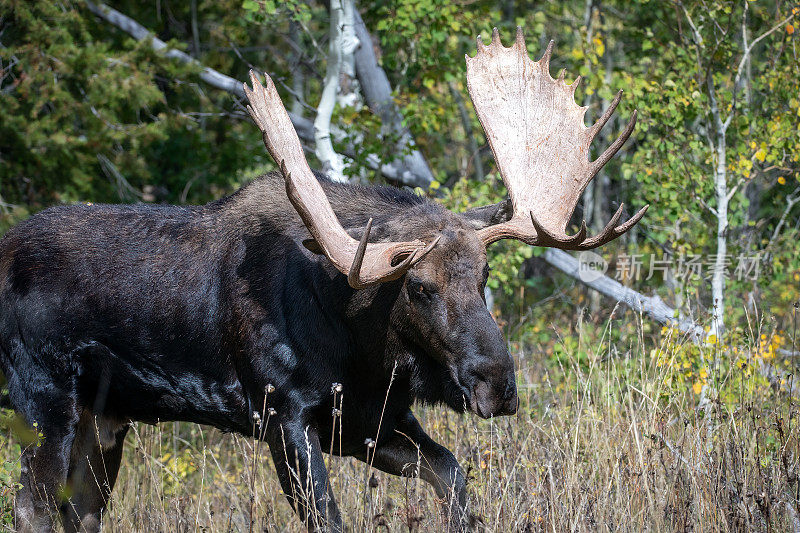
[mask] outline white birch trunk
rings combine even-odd
[[[344,171],[344,159],[334,151],[332,144],[330,126],[333,111],[337,101],[344,51],[344,33],[342,28],[344,19],[344,9],[342,0],[332,0],[330,7],[330,38],[324,87],[317,109],[317,115],[314,122],[315,153],[321,164],[323,169],[333,181],[345,182]]]
[[[360,43],[355,31],[355,21],[354,12],[355,8],[353,0],[342,0],[343,7],[342,32],[342,60],[340,84],[340,91],[338,101],[340,106],[345,107],[354,107],[359,110],[362,104],[361,99],[360,90],[356,76],[355,59],[354,53]]]
[[[709,331],[709,336],[714,335],[718,340],[724,330],[724,318],[725,304],[724,295],[726,279],[726,271],[728,266],[727,253],[728,205],[729,200],[728,193],[726,155],[726,131],[723,129],[717,132],[715,182],[716,210],[717,225],[716,236],[716,253],[711,279],[713,314],[712,326]]]
[[[225,91],[239,98],[244,98],[242,82],[201,64],[194,58],[179,50],[167,48],[167,44],[154,36],[143,26],[133,19],[102,3],[98,4],[87,0],[86,5],[89,10],[103,20],[125,32],[138,41],[146,42],[156,51],[164,50],[165,56],[180,62],[196,65],[202,69],[200,77],[204,82],[217,89]],[[408,132],[404,130],[402,145],[398,146],[398,160],[385,163],[375,154],[368,154],[366,160],[367,166],[379,171],[389,179],[397,181],[405,185],[426,187],[431,183],[433,176],[423,156],[414,146],[413,140]],[[391,103],[391,88],[385,75],[378,65],[370,47],[361,47],[362,65],[365,71],[376,80],[370,88],[372,93],[386,94],[386,100]],[[290,111],[289,116],[301,140],[308,144],[314,143],[314,130],[312,121]],[[348,141],[343,151],[346,156],[354,159],[358,149],[354,143]],[[354,11],[355,21],[360,22],[361,30],[368,39],[368,34],[364,28],[358,13]],[[406,146],[411,149],[410,154],[405,152]]]
[[[355,31],[361,45],[355,52],[356,72],[365,101],[372,111],[381,118],[382,126],[395,135],[399,140],[396,146],[397,158],[389,164],[383,163],[375,156],[367,159],[372,165],[381,169],[381,173],[386,177],[414,187],[418,186],[427,189],[434,177],[423,155],[417,147],[408,129],[403,126],[401,114],[393,98],[393,90],[386,74],[378,63],[372,39],[358,11],[354,10]]]

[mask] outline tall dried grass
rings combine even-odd
[[[666,334],[654,345],[639,330],[626,345],[597,338],[587,361],[568,357],[556,368],[529,352],[519,355],[521,408],[517,416],[487,421],[453,413],[444,408],[419,408],[418,415],[430,434],[453,451],[468,473],[471,515],[474,527],[490,531],[800,531],[798,512],[798,410],[792,397],[765,386],[759,374],[735,376],[746,365],[728,365],[727,374],[713,376],[710,400],[698,408],[698,396],[690,390],[676,391],[667,384],[682,342]],[[302,531],[302,526],[285,501],[274,474],[268,450],[251,439],[189,424],[157,426],[136,425],[128,438],[125,460],[106,521],[107,531],[248,531],[252,514],[254,531]],[[346,521],[356,530],[435,531],[444,527],[436,497],[424,482],[385,475],[354,460],[330,457],[331,479]],[[720,401],[727,391],[734,401]],[[723,347],[718,357],[731,356]]]
[[[759,346],[714,347],[717,361],[739,357],[743,363],[711,365],[704,405],[691,387],[676,387],[670,375],[681,369],[680,358],[688,346],[671,333],[647,336],[639,319],[632,335],[611,340],[612,325],[589,339],[580,324],[572,334],[578,342],[558,357],[537,354],[537,344],[523,345],[517,356],[521,407],[517,416],[485,421],[439,408],[417,408],[416,413],[432,437],[452,449],[468,474],[469,508],[475,529],[490,531],[800,531],[798,469],[800,424],[795,400],[784,392],[789,373],[769,382],[757,371]],[[128,436],[122,468],[105,521],[105,531],[189,532],[270,531],[302,531],[277,482],[267,447],[251,439],[191,424],[177,423],[154,426],[135,424]],[[346,522],[356,531],[436,531],[445,528],[439,505],[432,490],[422,481],[390,476],[351,459],[328,457],[332,483]]]

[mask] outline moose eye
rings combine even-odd
[[[409,281],[407,285],[409,293],[413,296],[418,297],[429,297],[435,293],[435,291],[431,286],[427,286],[423,283],[419,281]]]

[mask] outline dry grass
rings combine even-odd
[[[795,403],[765,386],[756,374],[736,380],[737,366],[716,380],[721,392],[738,385],[739,398],[729,402],[711,402],[703,409],[696,408],[697,396],[690,391],[679,393],[665,387],[675,364],[662,362],[676,357],[682,347],[667,335],[657,346],[649,346],[641,336],[623,351],[600,341],[589,361],[568,360],[561,368],[549,369],[529,353],[520,371],[522,408],[517,416],[489,421],[454,414],[443,408],[417,410],[423,424],[435,439],[451,448],[469,474],[470,510],[478,527],[491,531],[590,531],[650,530],[737,531],[746,530],[783,531],[800,529],[797,508],[798,423]],[[283,498],[266,449],[245,438],[186,424],[155,426],[136,425],[128,438],[126,458],[106,523],[111,531],[248,531],[251,500],[256,531],[298,531],[302,529]],[[346,521],[357,530],[442,530],[439,507],[430,488],[421,481],[402,479],[367,469],[362,462],[330,457],[331,478]]]
[[[639,331],[625,347],[601,337],[588,352],[580,334],[575,352],[559,358],[560,365],[528,351],[520,360],[519,380],[522,405],[518,416],[487,421],[437,408],[418,408],[418,416],[431,435],[454,452],[469,476],[470,510],[477,528],[492,531],[798,531],[798,434],[800,427],[794,400],[770,387],[760,375],[736,364],[708,378],[712,397],[717,389],[722,400],[698,409],[698,394],[668,384],[685,346],[667,334],[652,342]],[[106,531],[248,531],[252,505],[253,531],[299,531],[303,529],[284,499],[274,473],[267,448],[249,439],[190,424],[135,425],[127,438],[124,462],[106,521]],[[332,482],[345,519],[355,530],[424,531],[444,530],[433,491],[422,481],[399,478],[368,469],[363,463],[334,457],[329,459]],[[719,358],[732,357],[731,352],[718,348]]]

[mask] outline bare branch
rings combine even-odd
[[[695,341],[706,337],[703,328],[688,319],[676,316],[676,311],[663,302],[661,298],[656,295],[646,296],[630,288],[624,286],[610,277],[603,275],[589,281],[587,276],[581,277],[579,273],[579,261],[568,253],[558,249],[548,248],[542,256],[547,263],[604,295],[626,305],[637,312],[644,313],[660,323],[675,327]]]
[[[787,204],[777,225],[768,243],[766,248],[770,249],[773,243],[778,236],[789,214],[793,208],[800,200],[800,187],[797,187],[790,196],[787,197]]]
[[[754,47],[762,40],[784,26],[797,16],[797,14],[791,11],[790,15],[755,39],[748,45],[745,43],[746,48],[742,58],[739,63],[734,81],[734,95],[738,87],[746,63]],[[747,2],[745,2],[745,13],[747,10]]]
[[[693,37],[698,47],[704,46],[704,41],[697,27],[694,23],[688,11],[682,2],[678,2],[689,24],[692,31]]]
[[[716,217],[718,216],[717,210],[711,206],[707,204],[705,200],[700,197],[695,195],[696,200],[700,203],[700,205],[706,209]]]
[[[740,177],[736,184],[732,187],[726,197],[726,201],[730,201],[740,186],[744,183],[745,179],[744,177]]]
[[[790,15],[755,39],[748,45],[746,34],[746,17],[749,5],[747,0],[744,0],[744,9],[742,25],[743,39],[745,50],[740,61],[734,78],[732,96],[732,108],[730,113],[722,125],[727,128],[733,117],[742,75],[754,47],[761,41],[779,29],[783,27],[797,15],[792,11]]]
[[[377,155],[369,154],[365,160],[371,168],[378,170],[387,178],[411,186],[427,186],[432,180],[432,175],[423,160],[425,172],[420,171],[420,167],[406,164],[409,156],[404,156],[400,162],[382,163]],[[166,50],[167,44],[155,37],[142,25],[118,11],[103,4],[96,4],[88,0],[86,4],[89,10],[103,20],[127,33],[137,40],[148,41],[155,50]],[[169,49],[164,53],[168,57],[184,63],[196,65],[202,69],[201,79],[213,87],[227,92],[239,98],[245,98],[241,82],[203,65],[194,58],[179,50]],[[291,121],[300,138],[306,143],[314,144],[313,122],[294,113],[289,113]],[[351,158],[356,158],[357,148],[348,144],[341,152]]]
[[[431,171],[423,155],[416,147],[412,136],[402,123],[402,116],[393,98],[393,90],[386,74],[378,63],[373,45],[372,38],[357,9],[353,13],[356,36],[360,42],[360,46],[354,53],[356,72],[365,101],[371,110],[380,117],[384,128],[399,140],[396,146],[396,153],[401,154],[392,166],[396,169],[393,177],[383,171],[385,176],[413,186],[428,187],[434,179]]]

